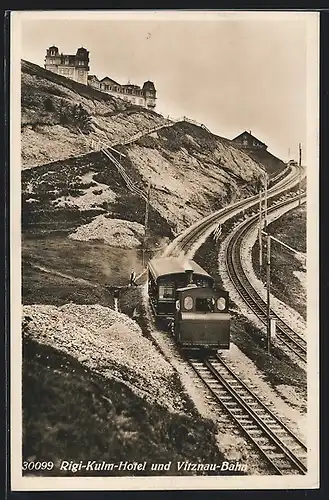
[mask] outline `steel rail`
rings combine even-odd
[[[304,474],[308,471],[304,461],[291,451],[291,447],[296,447],[303,458],[308,449],[303,442],[269,409],[262,402],[258,397],[232,370],[218,355],[213,358],[188,359],[193,369],[215,398],[226,410],[235,422],[246,435],[257,449],[278,474],[290,473],[292,468],[299,473]],[[219,363],[225,374],[220,373],[214,362]],[[289,439],[290,449],[283,439]],[[278,435],[283,433],[283,437]]]
[[[241,243],[246,234],[256,223],[257,216],[254,216],[241,225],[230,237],[227,248],[226,255],[226,265],[229,276],[237,291],[242,299],[263,323],[267,324],[266,303],[252,285],[245,273],[241,260]],[[278,338],[284,344],[291,350],[303,361],[307,362],[307,344],[305,340],[290,327],[286,323],[279,315],[271,311],[271,316],[276,319],[277,330],[279,331]],[[298,195],[295,198],[270,207],[269,212],[271,212],[298,199]]]
[[[191,243],[215,224],[219,222],[222,223],[234,215],[237,215],[246,209],[253,208],[258,204],[258,195],[255,195],[223,208],[205,217],[188,228],[182,233],[174,239],[164,252],[162,256],[176,256],[185,251],[191,247]],[[299,174],[297,171],[293,176],[279,180],[279,183],[268,190],[268,199],[272,201],[275,197],[280,195],[296,186],[296,181],[298,182],[299,178]]]

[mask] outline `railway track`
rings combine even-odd
[[[194,224],[177,237],[173,241],[166,249],[161,256],[178,256],[180,253],[189,251],[194,241],[198,239],[201,235],[211,228],[217,223],[222,223],[234,216],[242,212],[242,210],[253,208],[258,206],[258,195],[256,195],[240,201],[234,204],[224,208],[209,215]],[[299,180],[298,172],[294,172],[293,174],[279,181],[277,185],[275,185],[268,190],[268,202],[269,204],[273,203],[275,198],[281,195],[286,191],[293,188]]]
[[[240,226],[240,228],[231,235],[228,245],[226,255],[226,264],[229,276],[239,294],[243,300],[262,322],[266,325],[267,321],[266,303],[263,299],[253,287],[245,273],[241,260],[241,251],[240,253],[241,244],[246,235],[257,222],[257,216],[254,216]],[[300,359],[305,363],[307,360],[307,344],[304,338],[299,335],[282,320],[278,315],[271,311],[271,317],[276,319],[277,333],[278,340],[287,347]],[[273,211],[282,206],[292,202],[293,200],[283,202],[270,208],[269,212]]]
[[[189,362],[198,376],[211,392],[217,403],[226,410],[234,421],[253,444],[258,451],[267,461],[275,474],[279,475],[294,474],[307,474],[307,447],[270,409],[266,407],[258,397],[238,376],[224,361],[219,355],[202,358],[188,357]]]

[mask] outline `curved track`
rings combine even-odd
[[[176,256],[183,252],[188,251],[193,246],[193,242],[218,223],[222,223],[246,209],[252,208],[258,206],[258,195],[256,195],[240,201],[213,213],[192,225],[171,242],[161,256]],[[295,187],[299,180],[299,173],[297,170],[291,172],[291,173],[268,190],[268,204],[275,202],[275,198],[281,195],[285,192]]]
[[[230,237],[226,254],[226,264],[229,276],[239,294],[244,301],[263,323],[267,324],[266,303],[258,293],[253,287],[245,273],[241,259],[241,251],[240,253],[241,244],[246,235],[257,222],[257,216],[254,216],[241,225]],[[271,311],[271,317],[276,318],[277,336],[280,342],[293,351],[296,356],[306,363],[307,357],[307,344],[304,338],[299,335],[282,320],[278,315]],[[273,211],[293,201],[293,199],[283,202],[270,208],[269,212]]]
[[[306,474],[307,470],[306,460],[307,454],[307,447],[271,410],[266,407],[258,397],[231,369],[218,355],[205,358],[189,358],[190,363],[194,370],[211,392],[216,401],[225,408],[235,422],[267,461],[275,473],[279,475],[290,474]]]
[[[206,385],[222,408],[224,406],[233,419],[249,438],[257,449],[267,461],[276,474],[305,474],[307,470],[306,462],[307,450],[305,445],[279,418],[275,416],[245,384],[237,376],[224,362],[219,356],[203,359],[189,358],[189,362],[202,381]],[[214,228],[215,224],[221,223],[249,208],[258,207],[258,196],[254,196],[223,209],[194,224],[175,239],[164,252],[162,256],[176,256],[190,251],[196,241],[203,235]],[[291,189],[297,184],[298,172],[292,172],[288,177],[283,179],[268,191],[268,212],[291,202],[291,198],[279,204],[276,199],[285,192]],[[257,216],[251,221],[245,223],[252,224]],[[234,248],[238,251],[238,242]]]

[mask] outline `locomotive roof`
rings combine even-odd
[[[162,257],[152,259],[148,264],[151,271],[156,279],[161,276],[184,273],[187,269],[192,269],[194,273],[205,276],[211,278],[211,277],[202,267],[192,260],[186,259],[182,259],[178,257]]]

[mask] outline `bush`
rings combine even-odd
[[[45,99],[44,103],[44,107],[46,111],[51,112],[55,111],[55,108],[53,103],[51,99],[49,97]]]
[[[90,133],[91,128],[91,118],[89,114],[83,107],[80,102],[79,106],[76,104],[71,107],[70,105],[65,103],[62,99],[60,103],[59,118],[61,125],[71,125],[75,127],[80,128],[82,132]]]

